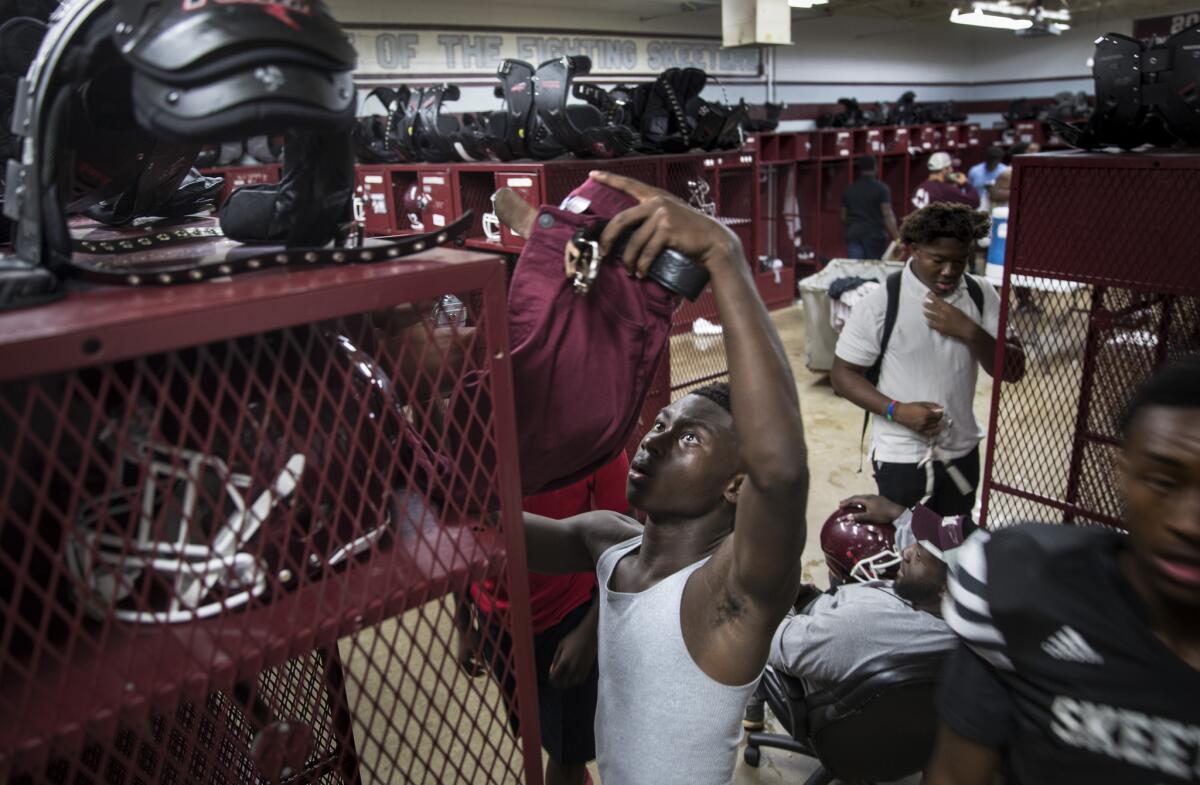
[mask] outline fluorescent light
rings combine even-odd
[[[1037,9],[1032,11],[1026,8],[1005,3],[993,2],[973,2],[972,5],[974,10],[983,12],[987,14],[997,14],[1022,18],[1038,16],[1046,20],[1066,22],[1071,21],[1070,11],[1064,10],[1053,10]]]
[[[807,9],[816,6],[828,4],[829,0],[788,0],[789,7],[796,8]]]
[[[999,29],[1021,30],[1030,28],[1033,23],[1031,19],[1020,19],[1007,16],[990,15],[977,10],[965,13],[953,8],[949,19],[952,23]]]

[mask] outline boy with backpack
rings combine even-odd
[[[908,508],[919,502],[943,516],[969,515],[974,505],[980,469],[978,444],[983,435],[972,409],[979,366],[991,375],[995,361],[1000,300],[994,288],[983,278],[965,273],[977,241],[988,235],[989,217],[962,204],[934,203],[907,216],[901,228],[901,240],[912,254],[905,268],[856,305],[838,340],[830,379],[836,392],[865,410],[872,420],[871,458],[880,495]],[[1024,373],[1023,353],[1017,340],[1006,340],[1004,380],[1016,382]]]

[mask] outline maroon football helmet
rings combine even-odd
[[[145,360],[146,377],[166,378],[158,398],[184,402],[167,405],[149,397],[128,408],[117,407],[99,437],[98,450],[109,458],[92,466],[95,487],[104,489],[83,502],[66,554],[76,598],[90,616],[142,624],[173,624],[206,618],[260,601],[351,565],[362,555],[388,546],[384,538],[433,519],[417,497],[403,490],[398,465],[414,467],[423,481],[438,475],[438,463],[415,435],[384,371],[346,335],[294,327],[288,334],[230,341],[181,352],[180,367],[197,368],[193,373],[156,373],[161,357]],[[226,376],[216,377],[215,368],[230,368]]]
[[[850,582],[890,579],[895,576],[901,561],[899,554],[894,550],[895,528],[889,524],[876,524],[859,522],[854,519],[854,511],[846,508],[839,508],[823,524],[820,537],[821,545],[829,571],[831,584],[835,586]]]
[[[402,200],[404,213],[412,230],[425,231],[424,211],[430,202],[430,197],[422,191],[420,185],[414,181],[405,191]]]

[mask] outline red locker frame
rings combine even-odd
[[[1027,370],[1021,382],[994,381],[987,455],[983,471],[982,520],[991,528],[1028,520],[1121,526],[1122,503],[1118,493],[1115,460],[1122,414],[1137,386],[1167,360],[1200,351],[1200,268],[1195,264],[1194,207],[1200,197],[1200,155],[1165,152],[1111,154],[1067,152],[1017,158],[1014,171],[999,328],[1017,330],[1026,342]],[[1015,285],[1029,289],[1038,309],[1017,309],[1012,296]],[[1005,348],[998,343],[995,365],[1002,368]]]
[[[441,249],[398,262],[291,271],[280,269],[172,289],[90,288],[54,304],[0,316],[0,473],[0,749],[0,771],[12,782],[339,782],[542,782],[508,336],[505,263],[496,256]],[[121,508],[113,490],[129,483],[135,501],[168,466],[176,479],[156,487],[172,499],[185,476],[199,488],[196,505],[215,505],[245,466],[247,488],[263,450],[288,443],[290,476],[298,456],[321,455],[310,481],[288,489],[281,473],[266,504],[288,511],[234,544],[243,573],[208,614],[166,620],[144,616],[152,603],[176,596],[168,583],[141,582],[151,562],[135,560],[134,521],[154,532],[176,518],[192,543],[213,534],[189,506]],[[453,648],[455,601],[481,580],[492,580],[512,601],[502,623],[514,645],[497,667],[515,678],[514,700],[458,669]],[[419,351],[373,341],[371,315],[402,304],[428,302],[452,291],[468,305],[468,319]],[[335,568],[325,539],[378,526]],[[369,455],[358,472],[333,473],[334,455]],[[329,509],[284,507],[283,497],[314,499],[326,487]],[[428,406],[443,394],[461,415],[436,423]],[[441,350],[461,371],[434,375],[426,363]],[[331,360],[341,340],[357,342],[348,362]],[[117,561],[105,572],[93,549],[102,547]],[[328,418],[339,442],[315,440]],[[132,450],[136,433],[165,446]],[[521,719],[518,738],[509,731],[508,712]],[[162,561],[176,552],[162,544],[151,552]],[[211,559],[189,567],[212,574]],[[192,450],[215,456],[197,464]]]
[[[889,186],[898,220],[912,211],[911,193],[927,176],[928,157],[951,141],[964,168],[978,162],[983,157],[982,135],[977,124],[962,124],[851,129],[826,129],[794,133],[778,132],[755,135],[761,159],[763,224],[758,231],[761,247],[780,249],[786,237],[792,236],[796,280],[819,269],[826,259],[836,258],[846,253],[840,217],[841,195],[855,177],[853,159],[866,154],[877,158],[880,179]],[[789,204],[788,194],[795,194],[795,201]]]

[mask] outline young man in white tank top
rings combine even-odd
[[[613,218],[600,239],[605,254],[624,230],[637,226],[621,259],[632,273],[644,277],[654,257],[669,246],[708,268],[723,328],[731,382],[683,397],[662,410],[631,462],[626,494],[632,505],[648,514],[644,529],[633,519],[611,512],[586,513],[560,522],[525,514],[529,568],[542,573],[569,573],[597,568],[600,587],[599,657],[600,679],[596,724],[598,765],[604,785],[723,785],[733,778],[743,708],[764,667],[771,639],[799,588],[808,484],[805,443],[795,384],[781,342],[757,292],[739,240],[731,231],[665,192],[617,175],[593,173],[594,179],[634,196],[641,203]]]

